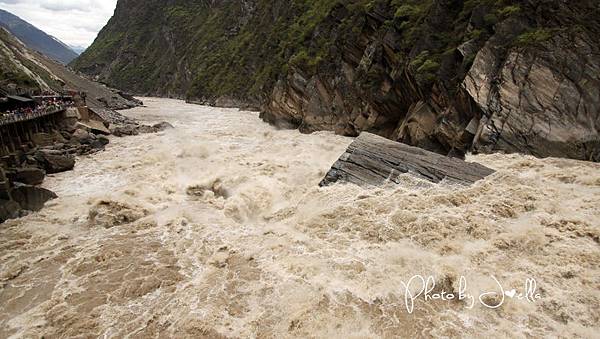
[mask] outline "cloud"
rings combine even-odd
[[[93,41],[101,29],[107,22],[113,14],[117,0],[0,0],[0,8],[10,12],[18,16],[47,33],[56,37],[69,45],[78,46],[89,46]]]
[[[76,10],[84,12],[88,12],[93,9],[92,5],[93,1],[40,1],[40,7],[52,11],[71,11]]]

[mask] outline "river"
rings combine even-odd
[[[600,333],[600,165],[561,159],[539,159],[518,155],[480,155],[468,157],[499,172],[470,187],[426,183],[406,175],[401,186],[367,189],[341,184],[319,189],[318,182],[353,139],[322,132],[306,135],[290,130],[277,130],[261,121],[257,113],[190,105],[175,100],[144,98],[146,106],[123,112],[146,123],[169,121],[176,128],[156,134],[111,139],[106,151],[78,159],[75,171],[49,176],[43,185],[60,195],[42,211],[0,226],[0,337],[208,338],[225,337],[323,337],[358,338],[491,336],[495,337],[542,336],[591,337]],[[436,278],[432,293],[464,291],[463,300],[415,299],[411,314],[404,284],[417,275]],[[407,287],[411,295],[421,291],[416,279]],[[498,294],[478,297],[488,291],[507,291],[503,298]],[[525,284],[535,279],[535,290]],[[527,300],[517,295],[528,291]]]

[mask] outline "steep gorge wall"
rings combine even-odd
[[[111,85],[143,94],[177,97],[222,105],[252,105],[261,107],[263,119],[279,126],[299,128],[305,132],[324,129],[347,135],[354,135],[366,131],[438,152],[459,154],[467,150],[521,152],[542,156],[562,156],[587,160],[600,160],[600,124],[599,3],[592,0],[569,1],[553,0],[469,0],[289,1],[229,0],[197,1],[174,0],[160,1],[120,0],[114,16],[91,48],[73,63],[74,67]]]

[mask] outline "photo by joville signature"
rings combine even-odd
[[[420,275],[415,275],[406,283],[401,281],[405,294],[405,305],[409,314],[413,313],[416,299],[421,298],[426,301],[465,301],[467,309],[472,309],[475,305],[477,297],[478,301],[485,307],[493,309],[501,307],[504,303],[507,297],[526,302],[533,303],[542,298],[537,291],[537,283],[535,279],[531,278],[525,280],[523,291],[517,291],[516,289],[506,290],[495,276],[491,276],[498,288],[494,290],[484,292],[476,296],[467,292],[467,281],[464,276],[460,276],[458,290],[454,292],[442,291],[435,291],[435,280],[434,276],[424,277]]]

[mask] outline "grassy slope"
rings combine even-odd
[[[54,90],[59,90],[63,87],[59,80],[43,67],[36,63],[43,57],[35,52],[29,51],[9,33],[3,29],[0,29],[0,65],[0,86],[4,89],[10,85],[15,86],[25,92],[38,92],[46,89],[45,85]],[[32,74],[36,75],[40,78],[36,79]],[[43,81],[42,85],[39,80]],[[26,68],[29,72],[25,71]]]

